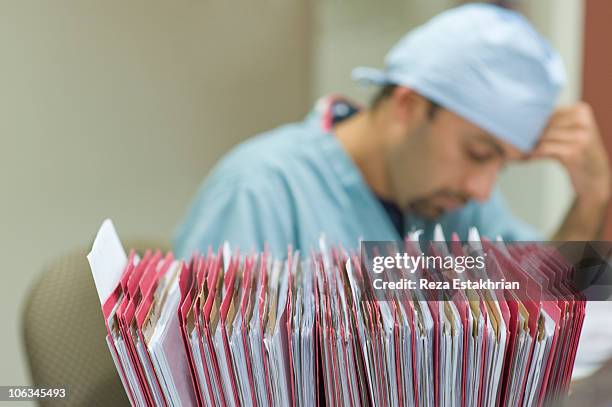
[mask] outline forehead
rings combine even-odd
[[[526,154],[513,145],[493,135],[477,125],[446,109],[442,109],[443,120],[447,120],[452,126],[456,132],[465,142],[479,145],[488,146],[501,152],[506,159],[511,160],[516,160],[523,159]]]

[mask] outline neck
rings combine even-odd
[[[355,163],[360,171],[366,183],[379,198],[394,201],[386,165],[385,153],[381,130],[381,124],[375,114],[372,111],[364,110],[345,120],[334,127],[334,133],[342,146]]]

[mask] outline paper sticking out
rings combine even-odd
[[[91,269],[98,294],[101,304],[105,302],[117,285],[124,271],[127,261],[127,256],[116,231],[112,221],[109,219],[105,219],[102,224],[93,243],[92,248],[87,257]]]

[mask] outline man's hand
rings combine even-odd
[[[529,158],[552,158],[558,160],[567,170],[576,195],[576,200],[561,229],[555,237],[564,240],[588,240],[596,238],[601,225],[606,208],[611,195],[611,176],[607,153],[600,136],[593,112],[588,104],[581,102],[575,105],[557,110],[552,116],[538,144]]]
[[[536,158],[553,158],[558,160],[568,171],[577,199],[587,202],[601,203],[609,200],[611,191],[610,178],[610,172],[606,150],[602,142],[592,110],[588,104],[582,102],[573,106],[557,110],[552,116],[542,136],[531,157]]]

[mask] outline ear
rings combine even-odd
[[[426,115],[428,101],[426,99],[413,90],[409,88],[401,86],[397,86],[393,91],[391,98],[393,109],[393,116],[402,123],[417,122]]]

